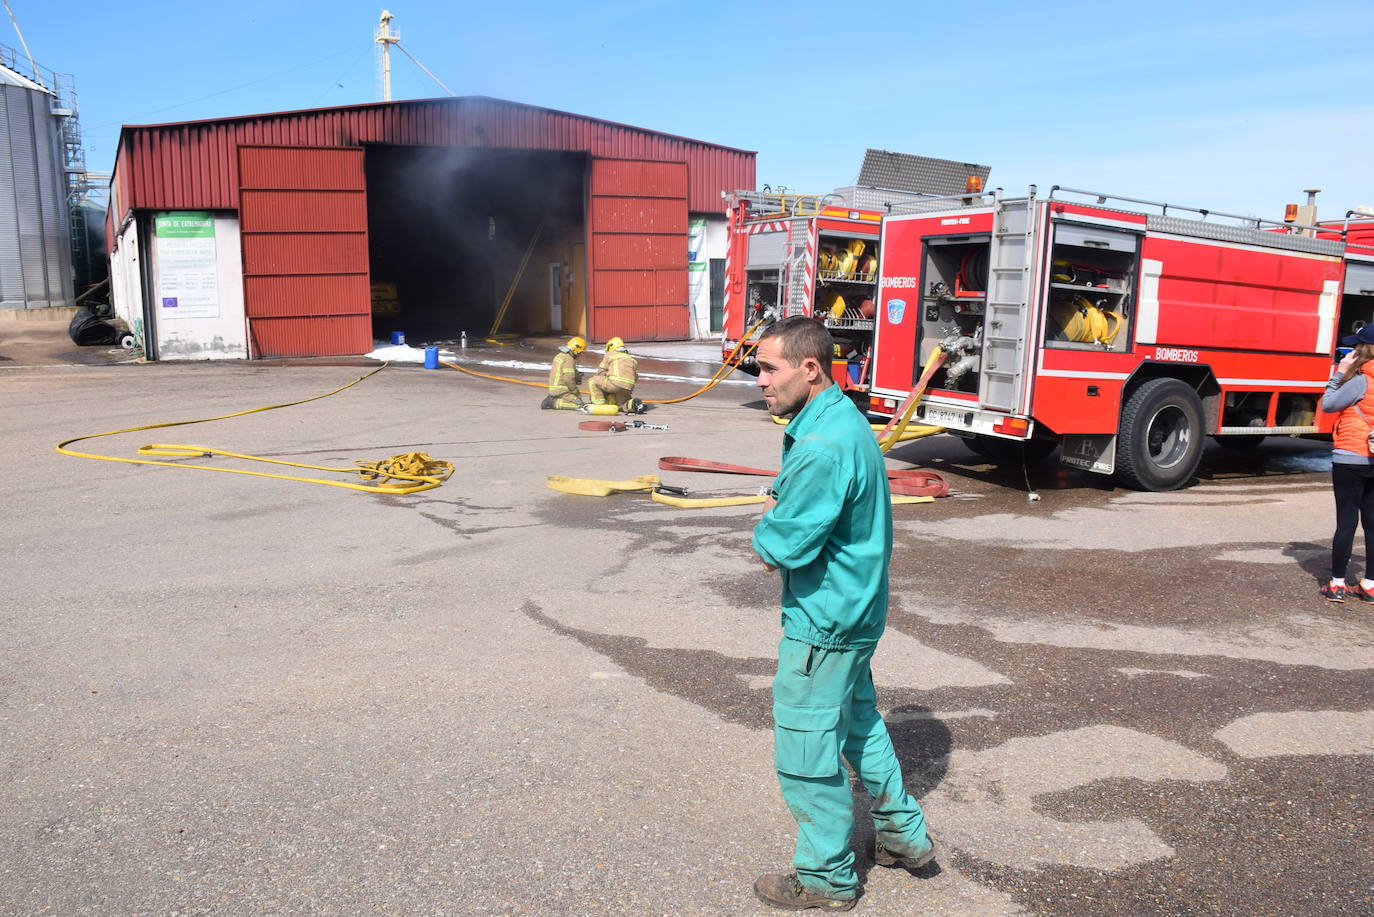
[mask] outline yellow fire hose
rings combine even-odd
[[[624,481],[614,481],[570,478],[562,475],[552,475],[547,478],[546,485],[551,489],[570,494],[605,497],[618,493],[630,493],[649,492],[652,501],[677,508],[707,508],[761,504],[767,499],[767,495],[744,495],[697,498],[662,492],[659,476],[647,475]],[[919,496],[893,495],[891,501],[893,505],[904,505],[934,502],[934,496]]]
[[[885,454],[898,442],[903,440],[913,413],[932,376],[945,362],[947,355],[942,348],[936,347],[928,357],[922,375],[909,395],[901,411],[877,435],[881,451]],[[922,437],[944,429],[917,426],[917,430],[928,429],[932,432],[918,434]]]
[[[55,448],[58,453],[69,456],[104,461],[240,474],[340,487],[364,492],[403,495],[436,488],[452,475],[452,463],[433,459],[421,451],[396,455],[380,461],[357,461],[354,468],[342,468],[292,462],[186,444],[149,444],[137,450],[140,455],[195,457],[223,456],[249,461],[344,474],[356,474],[364,480],[381,480],[379,484],[359,484],[309,477],[145,459],[122,458],[72,450],[66,447],[82,440],[148,430],[216,421],[308,403],[336,394],[374,375],[390,364],[385,364],[330,392],[291,402],[261,407],[208,418],[160,423],[79,436],[61,442]]]

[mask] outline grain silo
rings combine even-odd
[[[64,132],[64,121],[73,115],[56,90],[35,79],[14,69],[12,56],[0,63],[0,309],[26,309],[68,305],[73,299],[66,146],[70,139]]]

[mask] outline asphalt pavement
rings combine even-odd
[[[538,389],[398,364],[326,399],[223,421],[87,440],[73,448],[129,459],[144,442],[186,443],[333,467],[418,449],[457,466],[442,488],[407,496],[374,495],[315,484],[58,456],[55,443],[81,434],[224,414],[328,392],[377,365],[365,360],[144,364],[125,352],[8,340],[0,327],[0,432],[13,466],[0,482],[6,563],[0,634],[0,915],[766,914],[749,890],[756,875],[789,867],[793,827],[772,774],[769,685],[778,636],[778,585],[748,548],[756,507],[678,510],[636,494],[584,498],[547,489],[548,474],[616,480],[657,472],[658,456],[681,455],[775,468],[781,436],[745,377],[646,417],[669,431],[582,432],[578,414],[538,410]],[[1209,445],[1197,481],[1178,493],[1144,495],[1061,465],[995,466],[946,435],[897,447],[889,464],[939,470],[955,492],[933,504],[897,507],[892,614],[873,672],[897,750],[943,849],[937,866],[918,875],[870,867],[863,818],[854,840],[867,890],[855,913],[941,917],[1088,915],[1095,917],[1330,917],[1374,914],[1374,824],[1368,772],[1374,757],[1374,606],[1326,604],[1316,595],[1333,523],[1326,444],[1284,438],[1242,454]],[[670,351],[644,361],[646,398],[683,396],[710,367]],[[458,361],[538,382],[550,341],[510,351],[471,347]],[[761,478],[661,472],[699,496],[754,492]],[[231,467],[229,459],[172,459]]]

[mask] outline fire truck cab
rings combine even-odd
[[[907,204],[884,219],[869,413],[890,418],[911,392],[936,347],[946,352],[913,416],[964,438],[973,451],[996,458],[1042,459],[1059,446],[1061,463],[1115,477],[1132,488],[1157,491],[1181,488],[1194,476],[1207,434],[1237,446],[1252,446],[1265,436],[1330,433],[1331,421],[1317,405],[1330,373],[1337,337],[1374,320],[1374,250],[1348,244],[1346,232],[1235,216],[1054,186],[1046,198],[1032,186],[1026,197],[1005,197],[1001,191]]]

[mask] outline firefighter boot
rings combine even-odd
[[[772,906],[789,910],[819,909],[825,911],[846,911],[852,909],[857,902],[857,898],[834,898],[810,890],[803,886],[795,873],[769,874],[759,877],[754,884],[754,892],[760,900]]]
[[[936,857],[936,843],[934,838],[927,835],[929,846],[923,851],[915,855],[900,854],[888,849],[880,838],[875,839],[873,850],[873,861],[875,865],[890,868],[902,868],[908,871],[915,871],[928,864]]]

